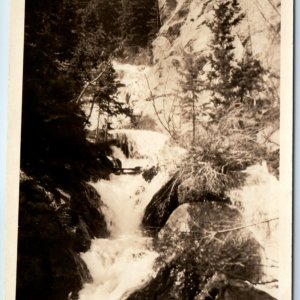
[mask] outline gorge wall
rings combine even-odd
[[[207,0],[159,0],[161,27],[152,45],[153,58],[151,66],[136,66],[133,71],[133,66],[118,64],[114,65],[117,71],[121,76],[121,80],[126,84],[126,92],[130,97],[130,101],[135,104],[135,110],[143,116],[147,115],[156,120],[157,126],[160,130],[165,130],[161,123],[168,125],[173,116],[180,113],[177,105],[179,93],[183,96],[180,85],[186,68],[185,57],[189,56],[194,60],[211,55],[210,42],[212,34],[206,23],[212,19],[215,1]],[[239,61],[248,53],[261,62],[266,72],[264,79],[269,91],[264,97],[268,98],[272,107],[278,107],[279,103],[280,73],[280,23],[281,19],[280,10],[281,6],[279,0],[272,0],[252,1],[240,0],[240,4],[245,16],[240,24],[235,28],[233,33],[234,37],[235,57]],[[264,131],[266,135],[272,134],[272,140],[279,144],[279,120]],[[209,92],[203,92],[197,96],[200,105],[207,102],[210,96]],[[180,121],[175,119],[174,126],[181,126]],[[208,64],[204,64],[203,68],[205,72],[209,68]],[[121,92],[121,98],[125,98],[125,91]],[[272,144],[272,151],[279,149]],[[182,127],[183,132],[189,128]],[[262,142],[265,142],[264,138],[260,137]],[[158,114],[162,122],[157,119]],[[156,107],[154,108],[153,101]]]

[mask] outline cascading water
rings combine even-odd
[[[185,151],[169,144],[168,138],[164,135],[156,132],[137,130],[115,130],[110,132],[113,137],[122,140],[125,135],[129,146],[129,158],[126,158],[122,151],[116,147],[112,147],[114,157],[121,159],[123,168],[133,168],[138,166],[147,169],[152,166],[159,166],[160,171],[150,182],[146,182],[141,174],[130,175],[126,174],[116,175],[112,174],[109,180],[101,180],[93,185],[97,190],[106,206],[103,208],[108,226],[111,234],[111,239],[97,239],[93,240],[90,250],[81,256],[86,263],[93,279],[92,283],[86,284],[79,294],[79,300],[119,300],[126,299],[130,294],[150,280],[155,274],[153,263],[159,254],[152,250],[152,239],[143,236],[140,226],[145,208],[153,196],[168,180],[170,171]],[[276,279],[278,278],[278,218],[279,192],[280,186],[278,180],[268,173],[266,164],[249,167],[246,171],[249,176],[244,187],[230,193],[230,197],[235,203],[240,205],[243,213],[245,226],[252,231],[256,239],[262,246],[262,255],[264,270],[262,281],[272,283],[269,285],[257,286],[276,297],[278,292]]]
[[[133,291],[154,275],[153,263],[158,254],[151,249],[151,239],[144,237],[139,227],[142,219],[144,210],[154,194],[168,180],[170,167],[174,165],[175,159],[183,152],[178,148],[168,146],[168,139],[164,134],[148,131],[126,130],[117,130],[111,134],[126,134],[128,141],[134,145],[134,153],[138,153],[140,158],[126,158],[119,148],[113,147],[114,157],[121,159],[123,167],[129,168],[138,166],[146,168],[152,165],[160,165],[160,171],[149,183],[145,181],[141,174],[131,175],[111,175],[109,180],[101,180],[93,185],[97,190],[106,206],[105,213],[106,220],[110,230],[111,239],[93,239],[90,250],[81,256],[86,263],[93,279],[92,283],[86,284],[79,294],[79,300],[115,300],[124,299]]]

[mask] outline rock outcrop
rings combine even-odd
[[[142,222],[143,227],[147,230],[153,233],[158,232],[166,222],[173,211],[177,208],[179,204],[178,199],[178,194],[177,190],[179,184],[177,176],[175,175],[155,194],[149,204],[147,205]]]
[[[215,1],[207,0],[159,0],[160,14],[162,26],[159,32],[158,38],[153,42],[154,63],[164,69],[173,67],[172,71],[176,71],[173,62],[183,55],[184,51],[188,51],[196,57],[205,54],[209,49],[209,41],[211,34],[207,26],[207,22],[212,16],[212,11]],[[235,35],[236,55],[238,59],[242,57],[244,51],[250,51],[257,58],[259,58],[267,69],[272,69],[275,74],[279,76],[280,60],[280,0],[272,0],[252,1],[240,0],[241,6],[246,15],[242,23],[236,28]]]
[[[128,299],[133,300],[176,299],[180,300],[189,299],[201,299],[205,289],[210,282],[214,282],[216,272],[221,270],[227,280],[216,293],[223,296],[219,299],[236,299],[239,292],[243,295],[244,299],[257,299],[252,297],[257,295],[258,299],[272,300],[272,297],[247,285],[246,281],[253,282],[259,282],[261,274],[260,257],[261,247],[247,228],[242,228],[242,217],[238,210],[225,203],[217,202],[200,202],[179,205],[173,212],[154,240],[154,244],[160,256],[157,260],[156,267],[158,271],[156,276],[142,288],[131,295]]]
[[[152,45],[153,58],[151,66],[142,66],[134,67],[127,65],[117,65],[118,72],[129,73],[123,79],[126,86],[126,92],[131,96],[131,100],[141,115],[149,117],[156,121],[158,128],[162,130],[169,126],[179,128],[182,132],[186,131],[181,119],[173,117],[180,114],[178,95],[184,97],[180,87],[186,67],[186,57],[191,56],[194,61],[205,58],[211,54],[210,43],[212,35],[206,23],[212,19],[213,7],[216,1],[206,0],[159,0],[161,27]],[[279,0],[266,0],[256,1],[239,0],[240,4],[245,16],[241,23],[236,27],[233,33],[234,37],[235,57],[239,61],[249,52],[257,59],[261,61],[263,66],[270,74],[265,78],[271,94],[267,97],[272,98],[272,104],[275,106],[279,104],[280,62],[280,28],[281,16],[280,11],[281,5]],[[210,92],[204,91],[198,95],[198,104],[206,103],[210,98]],[[206,71],[210,68],[205,64],[202,68]],[[156,120],[158,113],[161,121]],[[277,122],[274,127],[279,128]]]
[[[195,300],[206,300],[210,299],[229,300],[241,300],[239,299],[248,300],[275,300],[275,298],[271,296],[267,293],[254,287],[253,285],[248,282],[243,281],[234,279],[230,279],[225,275],[221,273],[216,272],[213,276],[207,283],[204,288],[199,295],[196,296]]]
[[[42,299],[55,299],[59,300],[76,299],[76,294],[85,282],[91,281],[91,277],[86,266],[79,253],[89,250],[92,238],[99,237],[108,237],[108,231],[101,207],[102,203],[99,195],[89,184],[81,183],[72,189],[60,188],[48,179],[39,180],[29,177],[22,173],[20,187],[19,223],[18,242],[17,285],[17,299],[27,300]]]

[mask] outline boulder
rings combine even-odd
[[[210,202],[214,203],[217,202],[230,204],[230,199],[223,195],[217,195],[209,193],[186,193],[185,189],[182,185],[177,173],[152,197],[152,199],[146,207],[143,219],[142,224],[147,231],[153,234],[157,233],[166,223],[169,218],[175,209],[180,205],[185,203],[202,202]]]
[[[238,280],[224,290],[227,298],[221,298],[227,300],[236,295],[239,287],[233,288],[234,283],[249,281],[258,282],[261,276],[261,247],[250,232],[242,226],[242,217],[238,210],[223,202],[196,202],[182,204],[174,210],[154,240],[154,248],[160,255],[157,260],[155,266],[158,271],[155,277],[139,290],[132,294],[128,299],[132,300],[177,299],[198,299],[212,277],[220,270],[229,277]],[[247,297],[257,293],[252,289],[243,288],[241,292]],[[269,300],[273,298],[260,298]]]
[[[171,214],[177,207],[179,205],[178,200],[178,195],[177,190],[179,183],[178,179],[176,175],[174,175],[153,197],[149,204],[147,205],[142,222],[142,224],[146,230],[151,231],[149,232],[155,233],[159,231],[161,227],[165,224]]]
[[[195,300],[206,300],[210,299],[229,300],[241,300],[239,299],[248,300],[277,300],[267,293],[254,287],[253,285],[248,282],[243,281],[229,278],[224,274],[217,271],[207,283],[201,293],[195,297]]]

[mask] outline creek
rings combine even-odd
[[[127,299],[126,297],[154,275],[153,264],[158,255],[152,248],[152,238],[144,237],[140,226],[145,208],[153,196],[168,180],[170,170],[180,154],[185,153],[182,149],[170,146],[168,139],[165,135],[156,132],[137,130],[119,130],[112,133],[119,135],[126,135],[131,149],[130,158],[126,158],[120,149],[116,147],[112,147],[114,157],[121,160],[123,168],[133,168],[137,166],[147,169],[152,166],[158,166],[160,170],[156,176],[148,183],[141,174],[130,175],[126,174],[117,175],[111,174],[109,180],[101,180],[93,185],[101,196],[101,198],[105,205],[103,209],[111,236],[107,239],[93,239],[90,250],[82,255],[83,260],[85,261],[93,279],[92,283],[85,284],[79,295],[79,300],[94,300],[98,299],[113,300]]]

